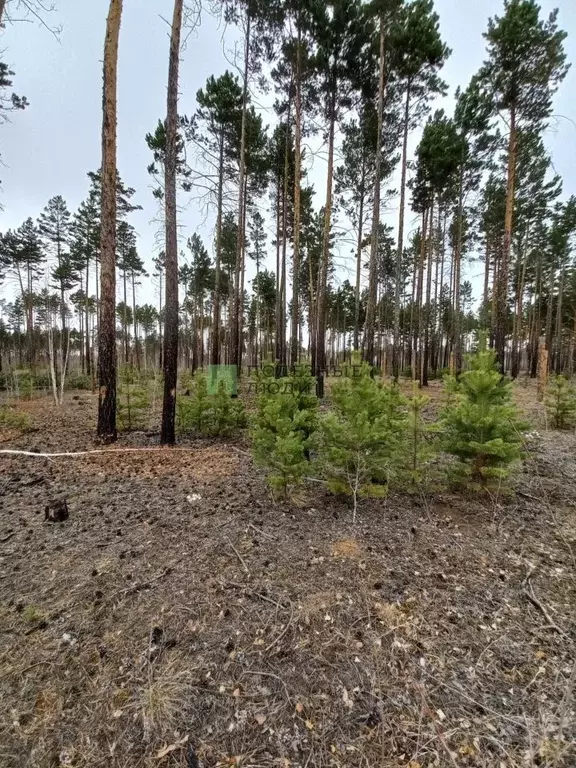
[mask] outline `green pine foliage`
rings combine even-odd
[[[548,411],[549,416],[555,428],[561,430],[570,428],[576,424],[576,389],[572,386],[566,377],[558,375],[551,378],[548,386],[545,403]]]
[[[246,427],[247,425],[247,420],[243,404],[240,399],[231,397],[226,390],[226,382],[220,381],[217,394],[211,398],[212,402],[212,417],[210,425],[211,434],[214,436],[230,436],[236,431]]]
[[[395,470],[402,448],[402,438],[407,422],[402,409],[403,399],[397,387],[387,387],[370,376],[370,366],[363,364],[360,370],[360,375],[339,380],[332,388],[331,397],[335,408],[321,417],[316,445],[318,467],[332,492],[349,494],[353,500],[353,518],[355,522],[359,498],[364,497],[381,497],[385,495],[389,481]]]
[[[208,437],[229,436],[246,426],[246,416],[242,402],[238,399],[232,399],[226,390],[225,382],[221,381],[216,395],[209,395],[208,390],[207,376],[198,371],[190,382],[190,396],[179,395],[176,404],[176,428],[179,435],[195,435]]]
[[[289,491],[301,483],[308,466],[309,452],[317,424],[317,414],[318,402],[314,394],[315,380],[302,369],[297,369],[291,376],[277,381],[269,380],[258,400],[256,413],[253,419],[251,434],[255,463],[269,470],[267,479],[273,490],[282,494],[284,498],[288,497]]]
[[[28,431],[31,427],[31,418],[29,414],[18,410],[5,404],[6,405],[0,405],[0,429]]]
[[[207,434],[211,405],[208,393],[208,388],[206,376],[198,372],[192,381],[189,396],[181,396],[177,397],[176,408],[176,426],[177,432],[181,435],[195,433],[202,435]]]
[[[123,431],[129,431],[146,429],[149,425],[151,410],[151,402],[150,393],[146,382],[141,382],[137,372],[130,367],[126,367],[120,373],[117,395],[117,417],[119,429]]]
[[[406,455],[409,459],[407,468],[403,467],[400,472],[401,476],[405,474],[410,485],[420,487],[431,479],[431,463],[436,453],[435,438],[438,428],[436,424],[426,422],[423,417],[423,412],[430,401],[428,397],[419,393],[415,382],[412,397],[408,398],[407,405]]]
[[[497,371],[496,354],[493,350],[481,349],[469,358],[470,369],[461,374],[458,380],[448,376],[446,382],[451,404],[443,410],[442,421],[444,431],[443,446],[446,452],[458,458],[458,472],[460,479],[467,479],[482,487],[487,487],[491,481],[504,479],[508,474],[509,465],[521,457],[522,432],[527,426],[521,419],[517,408],[512,401],[512,382]]]
[[[67,378],[66,382],[66,386],[67,390],[92,390],[92,381],[91,377],[85,374],[77,372],[72,374]]]

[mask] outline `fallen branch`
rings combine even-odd
[[[226,538],[231,547],[235,553],[247,574],[250,575],[250,572],[244,560],[228,536]]]
[[[548,626],[556,631],[565,637],[569,637],[567,633],[553,621],[545,607],[538,599],[534,593],[533,586],[528,578],[527,582],[529,589],[525,587],[523,589],[523,593],[531,603],[535,607],[542,613],[548,622]]]

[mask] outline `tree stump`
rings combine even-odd
[[[65,498],[64,500],[56,500],[45,506],[45,521],[52,522],[63,522],[69,518],[69,512]]]

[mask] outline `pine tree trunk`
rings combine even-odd
[[[135,278],[134,271],[132,271],[132,294],[133,316],[134,349],[136,361],[136,365],[138,372],[141,368],[140,351],[136,313],[136,301],[135,282]]]
[[[400,198],[400,204],[398,228],[398,239],[396,259],[395,292],[393,349],[392,369],[394,380],[398,382],[399,372],[400,344],[400,296],[402,276],[403,244],[404,238],[405,206],[407,170],[407,159],[410,109],[410,93],[411,83],[409,79],[406,88],[406,94],[404,116]]]
[[[199,315],[200,317],[200,338],[199,361],[200,369],[203,370],[204,366],[204,292],[202,292],[200,299]]]
[[[555,293],[554,289],[555,285],[556,267],[554,264],[551,268],[550,277],[548,288],[547,306],[545,332],[545,340],[546,348],[549,354],[552,347],[553,337],[553,313]]]
[[[427,248],[428,252],[428,259],[426,271],[426,294],[425,317],[424,342],[424,348],[422,365],[421,382],[422,386],[428,386],[429,370],[430,344],[431,299],[432,270],[434,249],[433,247],[434,225],[434,198],[432,198],[430,209],[430,222],[428,244]]]
[[[2,23],[6,4],[6,0],[0,0],[0,26]]]
[[[87,376],[91,377],[91,358],[90,349],[89,326],[89,270],[90,260],[87,254],[86,265],[85,288],[85,324],[86,328],[85,345],[85,358],[86,372]]]
[[[464,164],[462,161],[460,171],[458,198],[457,221],[457,233],[454,256],[454,333],[453,346],[455,369],[457,375],[459,375],[462,369],[462,341],[460,295],[461,287],[461,264],[463,245],[463,205],[464,183]]]
[[[99,437],[106,441],[115,441],[117,436],[116,425],[116,348],[115,317],[116,221],[116,179],[117,71],[119,35],[123,0],[110,0],[109,14],[107,21],[104,58],[102,149],[101,226],[100,248],[101,254],[101,287],[98,356],[99,401],[97,430]]]
[[[221,261],[221,242],[222,220],[223,196],[224,162],[224,133],[223,130],[220,136],[217,205],[216,240],[215,271],[215,278],[213,304],[213,316],[211,362],[214,366],[220,363],[220,310],[221,306],[220,285]]]
[[[427,233],[429,217],[429,210],[425,209],[423,213],[423,217],[421,245],[418,269],[418,274],[416,296],[416,312],[414,336],[415,359],[414,363],[413,378],[421,383],[422,369],[422,344],[421,344],[423,284],[424,272],[424,266],[426,258],[427,244]]]
[[[30,264],[27,265],[27,284],[28,286],[25,300],[27,323],[27,329],[28,349],[27,353],[28,361],[32,366],[35,362],[35,351],[34,328],[33,297],[33,293],[32,272]]]
[[[178,94],[180,43],[183,8],[183,0],[175,0],[171,33],[167,98],[165,167],[165,219],[166,235],[165,258],[165,280],[166,288],[163,367],[164,373],[164,392],[160,444],[173,444],[175,440],[175,419],[178,353],[178,253],[177,230],[176,189],[176,177],[178,154]]]
[[[554,342],[554,369],[557,375],[561,375],[562,369],[562,310],[565,274],[565,264],[563,264],[561,271],[558,290],[556,314],[556,326]]]
[[[238,360],[237,362],[239,374],[242,370],[244,341],[244,337],[243,333],[244,327],[244,294],[245,272],[245,256],[246,234],[246,225],[247,195],[248,177],[246,173],[244,181],[243,210],[242,218],[241,247],[240,289],[239,298],[238,329]]]
[[[439,357],[438,352],[441,336],[438,311],[439,299],[440,265],[441,261],[443,271],[443,258],[446,221],[446,213],[444,213],[444,218],[442,222],[442,211],[439,204],[438,221],[438,248],[436,253],[434,287],[434,298],[432,308],[432,314],[431,329],[432,333],[431,354],[431,369],[438,375],[439,364],[438,363]]]
[[[490,268],[490,249],[490,240],[487,238],[486,240],[484,274],[483,300],[484,308],[484,313],[486,314],[488,310],[489,290]]]
[[[316,311],[317,298],[314,292],[314,287],[312,261],[309,255],[308,260],[308,279],[309,301],[309,306],[308,325],[309,329],[308,340],[308,349],[310,358],[312,362],[315,360],[316,354],[316,330],[317,326]]]
[[[240,294],[241,279],[240,279],[243,243],[245,204],[245,192],[244,185],[245,173],[246,133],[248,94],[249,60],[250,52],[251,13],[249,8],[247,14],[247,23],[245,41],[243,87],[243,103],[241,127],[241,136],[239,166],[238,232],[237,236],[234,287],[234,291],[230,319],[230,364],[240,366],[240,313],[243,298]]]
[[[374,361],[374,342],[377,289],[377,275],[378,245],[380,218],[381,154],[385,80],[385,34],[384,17],[383,12],[380,17],[379,85],[377,111],[377,132],[375,152],[374,183],[373,208],[369,271],[368,297],[367,302],[365,328],[365,359],[371,366]]]
[[[495,346],[501,370],[504,374],[506,362],[505,357],[507,324],[508,314],[507,309],[509,266],[511,247],[514,208],[515,180],[517,144],[516,111],[516,106],[513,102],[510,111],[510,127],[508,156],[507,189],[503,245],[498,278],[497,292],[496,333]]]
[[[276,180],[276,267],[275,282],[276,286],[275,307],[275,352],[274,359],[276,364],[279,364],[282,353],[282,342],[281,325],[282,313],[281,309],[282,303],[281,268],[281,251],[282,247],[281,243],[283,235],[282,220],[282,203],[283,195],[282,178],[279,169]]]
[[[291,338],[290,345],[290,362],[292,366],[298,364],[299,352],[299,321],[300,313],[299,304],[300,300],[299,296],[300,248],[300,228],[301,214],[300,210],[301,184],[301,51],[301,33],[299,19],[297,20],[298,27],[296,57],[295,88],[295,129],[294,185],[293,258]]]
[[[516,308],[514,320],[512,347],[512,361],[511,374],[513,379],[517,378],[520,372],[521,356],[521,351],[519,351],[519,341],[522,337],[523,299],[527,261],[528,232],[527,234],[525,246],[523,250],[523,255],[521,268],[517,283],[516,296]]]
[[[280,324],[278,330],[280,341],[280,351],[279,362],[281,370],[286,364],[286,272],[286,266],[287,244],[288,234],[287,230],[288,222],[288,200],[290,168],[289,163],[290,137],[290,102],[288,108],[286,130],[285,161],[284,166],[282,218],[282,237],[280,287]]]
[[[329,265],[333,183],[334,150],[336,111],[337,81],[333,81],[330,95],[329,112],[328,159],[326,196],[321,261],[318,276],[316,312],[316,337],[312,363],[312,375],[319,375],[325,370],[326,302],[328,269]]]
[[[498,292],[501,258],[502,248],[501,243],[494,254],[492,285],[491,318],[490,316],[491,342],[491,347],[495,346],[497,320],[497,312]]]
[[[364,223],[365,187],[365,182],[366,170],[365,166],[366,162],[364,155],[362,160],[359,209],[357,238],[356,261],[355,303],[354,334],[354,349],[359,350],[360,322],[360,305],[361,285],[362,263],[362,247]]]
[[[124,332],[124,362],[127,366],[129,362],[129,345],[128,336],[127,313],[127,278],[126,271],[124,268],[123,273],[123,301],[124,303],[122,320]]]

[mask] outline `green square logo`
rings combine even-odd
[[[215,395],[218,393],[220,382],[224,382],[225,389],[228,395],[237,395],[237,367],[234,365],[209,365],[207,381],[208,389],[208,394]]]

